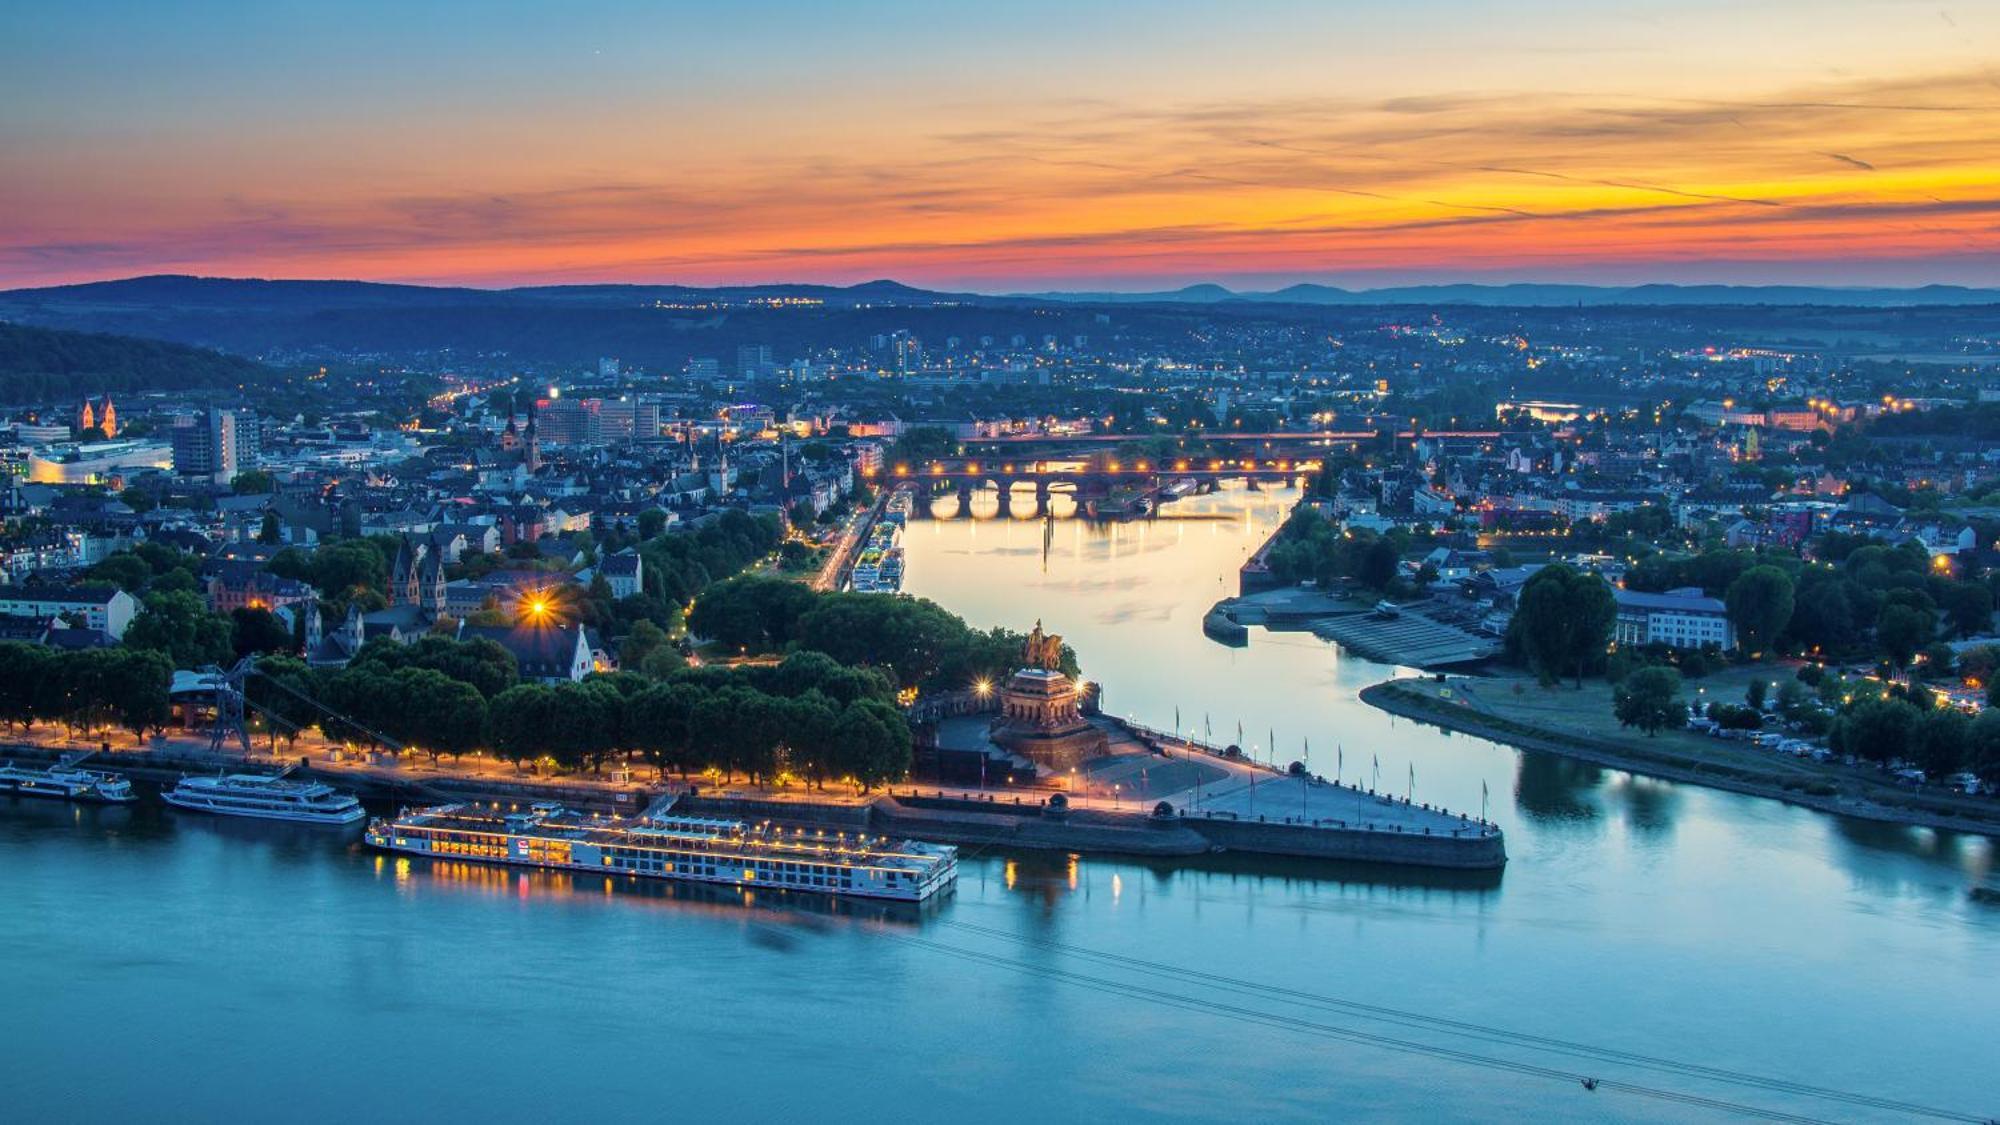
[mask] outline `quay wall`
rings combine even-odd
[[[742,820],[769,819],[863,831],[876,830],[872,822],[871,805],[802,801],[770,801],[751,798],[683,796],[674,805],[675,812],[690,815]]]
[[[1188,821],[1189,826],[1224,851],[1270,854],[1337,860],[1474,870],[1500,868],[1507,862],[1502,834],[1470,828],[1443,833],[1402,832],[1196,817]]]
[[[1041,806],[907,795],[878,797],[868,805],[763,801],[739,798],[683,798],[675,808],[697,815],[762,818],[826,825],[964,846],[1107,853],[1154,857],[1185,857],[1221,852],[1470,870],[1498,869],[1506,863],[1504,839],[1498,831],[1467,828],[1429,834],[1202,816],[1162,819],[1143,814],[1078,809],[1054,818]]]

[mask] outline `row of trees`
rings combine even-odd
[[[116,647],[67,651],[19,642],[0,642],[0,720],[23,730],[41,722],[59,723],[78,733],[91,734],[107,727],[122,728],[140,739],[147,731],[161,729],[170,718],[170,690],[174,666],[157,651]]]
[[[956,689],[980,680],[995,680],[1018,667],[1023,635],[1006,629],[979,630],[930,600],[854,593],[817,593],[797,583],[759,576],[743,576],[712,585],[698,598],[688,620],[690,631],[739,652],[813,651],[845,664],[883,669],[898,687]],[[1064,670],[1075,676],[1079,671],[1073,651],[1064,652]]]
[[[1294,513],[1265,557],[1274,579],[1288,585],[1311,579],[1327,589],[1343,578],[1351,578],[1372,589],[1387,590],[1398,580],[1400,558],[1409,545],[1407,535],[1400,528],[1381,536],[1370,530],[1344,532],[1315,510],[1302,507]]]
[[[373,744],[384,740],[439,756],[456,756],[486,748],[521,765],[550,761],[566,769],[599,768],[608,760],[636,753],[661,768],[687,773],[715,769],[764,781],[787,772],[818,784],[831,777],[851,777],[868,787],[902,776],[910,766],[910,734],[889,679],[875,670],[847,667],[820,652],[800,652],[772,665],[680,669],[661,679],[623,672],[556,684],[522,683],[511,654],[491,642],[425,637],[409,645],[372,641],[347,667],[328,674],[285,656],[265,659],[246,688],[260,712],[275,719],[270,728],[273,740],[316,725],[331,739]],[[345,719],[323,712],[314,699]]]

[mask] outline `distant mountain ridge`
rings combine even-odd
[[[1632,305],[1711,306],[1740,305],[1873,307],[2000,304],[2000,288],[1930,285],[1916,288],[1649,284],[1629,287],[1539,283],[1476,284],[1461,283],[1354,290],[1313,283],[1301,283],[1272,291],[1234,291],[1218,284],[1208,283],[1159,292],[1053,291],[1012,294],[1021,299],[1083,303],[1126,304],[1153,303],[1205,304],[1231,302],[1342,305],[1346,306],[1443,304],[1521,307]]]
[[[340,280],[274,280],[150,274],[121,280],[0,291],[0,313],[56,308],[291,311],[330,309],[529,305],[628,307],[644,303],[767,298],[806,298],[849,307],[884,301],[913,304],[1055,302],[1070,304],[1179,304],[1264,303],[1355,306],[1427,304],[1540,307],[1568,305],[1748,305],[1894,307],[2000,303],[2000,288],[1931,285],[1913,288],[1727,284],[1608,286],[1554,283],[1460,283],[1356,289],[1304,282],[1273,290],[1235,290],[1213,282],[1162,291],[1047,291],[995,294],[927,290],[886,279],[845,286],[793,283],[727,286],[627,283],[592,283],[486,288]]]

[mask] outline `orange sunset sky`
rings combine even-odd
[[[1257,287],[1306,280],[1354,286],[1457,280],[2000,284],[2000,5],[1837,0],[1712,3],[1408,0],[1402,3],[620,4],[142,4],[11,4],[0,16],[0,287],[41,285],[161,272],[465,283],[858,281],[882,276],[946,289],[1163,288],[1204,280]]]

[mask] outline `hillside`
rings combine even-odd
[[[150,390],[232,386],[271,375],[270,369],[258,363],[206,349],[130,337],[43,329],[0,322],[0,403],[32,402],[71,394],[126,393]]]

